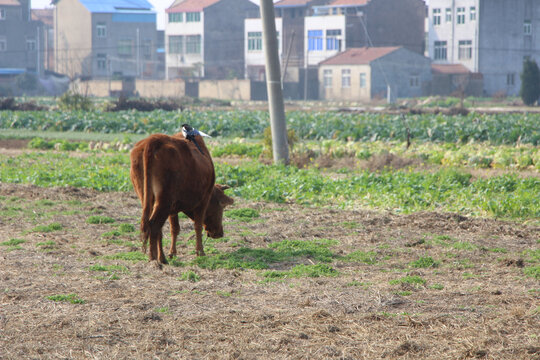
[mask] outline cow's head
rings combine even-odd
[[[224,191],[230,187],[226,185],[215,184],[213,190],[211,198],[208,207],[206,211],[206,215],[204,223],[205,230],[207,231],[207,235],[212,238],[219,238],[223,237],[223,227],[222,223],[223,211],[225,207],[234,203],[234,199],[233,199],[225,194]]]

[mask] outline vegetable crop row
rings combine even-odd
[[[418,114],[405,116],[377,113],[308,112],[292,111],[287,113],[288,127],[294,130],[298,138],[315,140],[332,139],[363,141],[384,140],[407,141],[408,131],[415,140],[429,142],[488,142],[492,144],[508,144],[525,143],[535,145],[540,144],[540,114],[490,114],[470,113],[466,116],[458,115],[446,115]],[[179,131],[181,124],[188,123],[214,136],[250,138],[262,138],[264,129],[269,126],[268,113],[263,111],[238,110],[232,111],[197,111],[169,112],[158,110],[151,112],[128,111],[113,113],[94,111],[52,112],[38,111],[32,112],[4,111],[0,112],[0,128],[15,128],[33,130],[98,132],[105,133],[124,133],[145,134],[161,132],[171,134]]]
[[[364,171],[345,172],[338,177],[327,176],[318,170],[281,166],[269,166],[253,162],[237,166],[216,163],[217,181],[234,187],[230,191],[236,196],[244,198],[280,202],[291,201],[307,205],[354,207],[360,206],[405,213],[425,210],[458,212],[462,214],[527,219],[540,219],[540,179],[533,177],[521,178],[516,175],[506,175],[473,180],[470,174],[451,169],[443,169],[436,172],[387,171],[379,173]],[[132,191],[129,176],[129,157],[125,154],[107,156],[91,155],[84,158],[67,156],[63,153],[28,153],[15,158],[0,155],[0,182],[29,183],[41,186],[71,186],[92,188],[101,191]]]

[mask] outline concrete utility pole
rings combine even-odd
[[[289,164],[289,159],[287,133],[281,82],[279,57],[278,52],[277,36],[275,26],[275,17],[273,0],[261,0],[260,5],[263,29],[263,48],[265,53],[266,65],[266,77],[272,137],[274,163],[280,163]]]

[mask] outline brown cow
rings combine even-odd
[[[198,135],[191,141],[186,140],[181,132],[172,136],[161,134],[154,134],[136,143],[131,152],[131,180],[143,207],[141,222],[141,236],[145,250],[148,239],[150,239],[149,260],[157,260],[162,263],[167,263],[162,246],[162,227],[168,217],[171,225],[171,245],[169,257],[176,255],[176,242],[179,231],[178,213],[183,212],[193,220],[196,234],[196,252],[198,256],[204,255],[202,240],[202,231],[203,223],[209,237],[218,238],[223,236],[222,216],[224,207],[233,203],[233,199],[227,196],[223,191],[229,187],[215,184],[215,175],[213,162],[202,137]]]

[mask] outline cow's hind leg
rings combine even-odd
[[[157,260],[161,263],[167,263],[163,250],[162,245],[162,228],[164,224],[167,219],[168,215],[165,211],[161,210],[157,207],[155,207],[154,212],[151,217],[149,221],[150,229],[150,244],[149,261]]]
[[[171,245],[169,253],[169,258],[174,258],[172,257],[177,256],[177,252],[176,245],[177,239],[180,229],[179,223],[178,214],[174,214],[176,215],[170,215],[169,218],[171,237]]]

